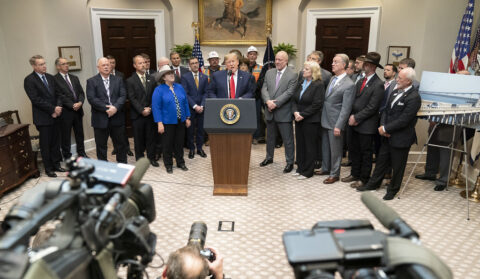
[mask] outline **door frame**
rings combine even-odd
[[[305,58],[310,53],[315,50],[316,40],[316,36],[315,31],[317,23],[317,19],[336,18],[370,18],[370,29],[369,36],[368,51],[376,51],[380,28],[380,6],[374,7],[345,8],[325,9],[308,9],[307,12],[306,27],[305,50]]]
[[[105,19],[112,18],[119,19],[153,19],[155,28],[155,37],[156,57],[158,58],[166,55],[165,34],[165,13],[163,9],[153,10],[127,9],[116,9],[94,8],[90,8],[91,15],[92,29],[94,48],[94,65],[96,65],[96,61],[103,56],[103,48],[100,19]],[[156,65],[156,61],[153,61],[154,65]]]

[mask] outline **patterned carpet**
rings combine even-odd
[[[158,236],[157,251],[166,261],[170,252],[186,244],[191,224],[195,221],[202,220],[208,225],[207,245],[215,247],[225,256],[224,269],[227,278],[293,278],[293,273],[286,259],[281,237],[283,232],[290,230],[308,229],[318,221],[344,219],[370,219],[377,229],[385,231],[380,224],[360,201],[360,195],[345,183],[338,182],[327,186],[321,182],[325,177],[315,176],[310,179],[299,181],[289,174],[281,173],[285,165],[283,149],[276,149],[274,164],[261,168],[258,165],[265,157],[265,145],[252,145],[249,185],[248,197],[234,197],[212,196],[213,186],[209,148],[204,148],[209,157],[203,159],[197,155],[194,159],[185,158],[187,166],[190,170],[185,172],[175,168],[173,174],[167,174],[163,165],[158,168],[151,167],[146,174],[143,181],[152,185],[155,191],[157,218],[151,228]],[[433,192],[433,183],[413,179],[402,198],[388,202],[420,235],[424,245],[436,252],[451,268],[456,278],[480,278],[480,250],[477,246],[480,242],[480,204],[470,203],[470,220],[466,221],[467,214],[466,201],[459,196],[460,189],[451,187],[447,192]],[[4,217],[7,208],[14,204],[18,196],[26,189],[49,180],[44,174],[38,179],[31,179],[22,186],[0,198],[0,221]],[[219,221],[235,221],[234,232],[221,232],[217,230]],[[162,269],[149,268],[150,279],[160,276]],[[380,198],[385,194],[385,188],[373,193]],[[349,168],[342,168],[342,177],[349,175]],[[88,151],[89,156],[95,157],[95,151]],[[420,164],[415,173],[423,172]],[[134,158],[129,156],[129,162],[134,164]],[[157,258],[154,263],[158,265],[161,261]],[[407,167],[406,176],[410,172]]]

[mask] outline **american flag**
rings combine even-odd
[[[201,51],[199,42],[197,37],[196,36],[195,41],[193,48],[192,56],[198,58],[199,62],[199,68],[202,73],[203,71],[204,63],[203,56]]]
[[[474,44],[473,43],[471,54],[470,52],[471,62],[471,68],[476,71],[477,70],[480,68],[480,62],[478,58],[479,51],[480,47],[480,25],[479,25],[476,32]]]
[[[468,64],[468,56],[470,52],[470,39],[472,30],[472,26],[474,13],[474,0],[469,0],[468,4],[466,8],[465,13],[462,20],[457,38],[452,54],[449,70],[450,73],[455,73],[462,70],[465,70]]]

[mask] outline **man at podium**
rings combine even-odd
[[[212,74],[209,85],[207,88],[207,98],[228,98],[232,99],[247,98],[254,98],[255,83],[255,79],[250,73],[238,70],[239,59],[235,53],[230,53],[225,56],[226,70],[218,71]]]

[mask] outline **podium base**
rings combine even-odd
[[[219,184],[215,184],[213,192],[213,195],[224,196],[247,196],[248,194],[248,185],[244,184],[226,185]]]

